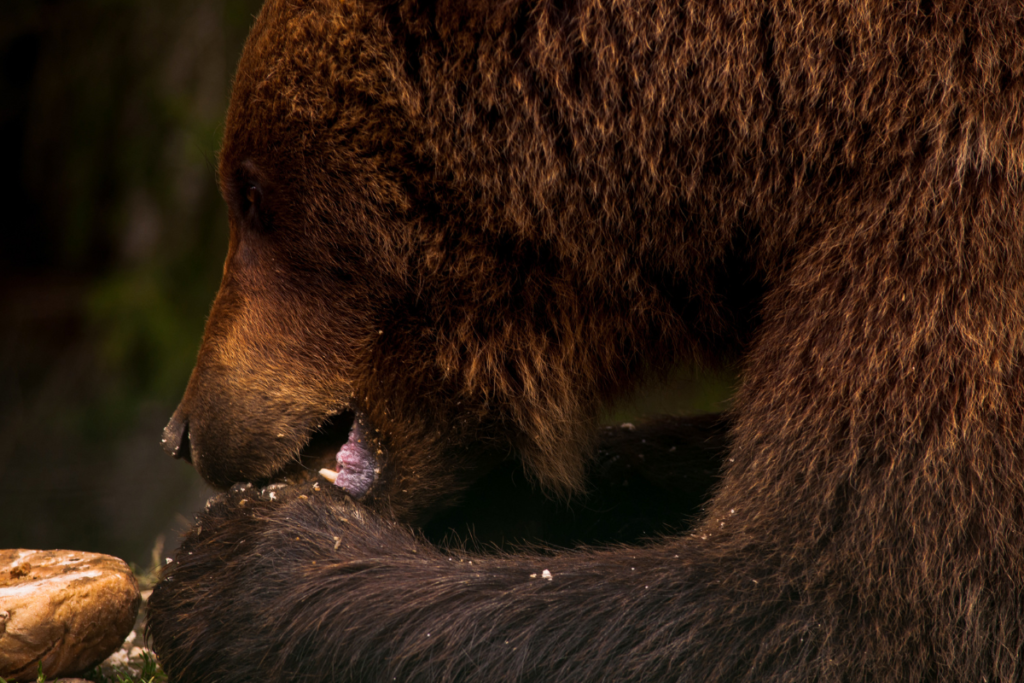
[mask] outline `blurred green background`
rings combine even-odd
[[[2,0],[0,11],[0,506],[0,547],[69,548],[107,552],[146,565],[156,538],[165,533],[169,545],[210,493],[189,465],[171,460],[159,448],[160,432],[183,390],[201,338],[204,319],[218,284],[227,236],[225,213],[216,188],[216,158],[232,75],[245,36],[261,3],[255,0],[177,0],[168,4],[141,0]]]

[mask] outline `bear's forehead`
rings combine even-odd
[[[286,147],[295,152],[312,146],[328,127],[334,130],[359,127],[361,119],[351,103],[375,101],[388,97],[381,87],[381,71],[398,74],[402,68],[393,62],[398,56],[392,46],[386,45],[387,33],[383,26],[372,25],[381,20],[363,12],[357,3],[340,1],[300,2],[293,0],[269,0],[258,17],[239,63],[225,127],[223,158],[232,163],[263,150],[270,151]]]
[[[260,14],[242,55],[236,75],[226,126],[226,143],[230,144],[235,135],[258,136],[261,131],[271,135],[277,134],[275,121],[295,123],[308,122],[323,114],[329,99],[329,83],[322,77],[325,71],[330,72],[328,50],[316,48],[325,44],[327,33],[322,14],[308,10],[296,11],[293,3],[273,1],[267,3]]]

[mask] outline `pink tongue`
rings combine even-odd
[[[369,490],[375,480],[377,464],[376,460],[370,453],[367,440],[358,416],[350,432],[347,442],[341,447],[336,456],[337,468],[337,477],[335,485],[340,487],[354,498],[362,498]]]

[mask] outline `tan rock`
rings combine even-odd
[[[58,678],[83,671],[101,661],[119,647],[132,629],[140,602],[138,585],[128,566],[121,560],[110,556],[71,551],[0,550],[0,676],[10,681],[35,681],[40,660],[47,678]]]

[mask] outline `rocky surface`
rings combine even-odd
[[[124,679],[149,681],[158,680],[165,680],[159,671],[155,654],[147,647],[142,644],[143,639],[133,630],[119,648],[93,670],[100,675],[100,679],[104,678],[109,681],[116,681]],[[67,681],[59,681],[56,683],[67,683]]]
[[[121,645],[133,627],[140,600],[138,584],[127,565],[120,559],[98,554],[68,551],[0,550],[0,676],[10,681],[35,681],[40,661],[47,678],[56,678],[84,671],[102,660]]]

